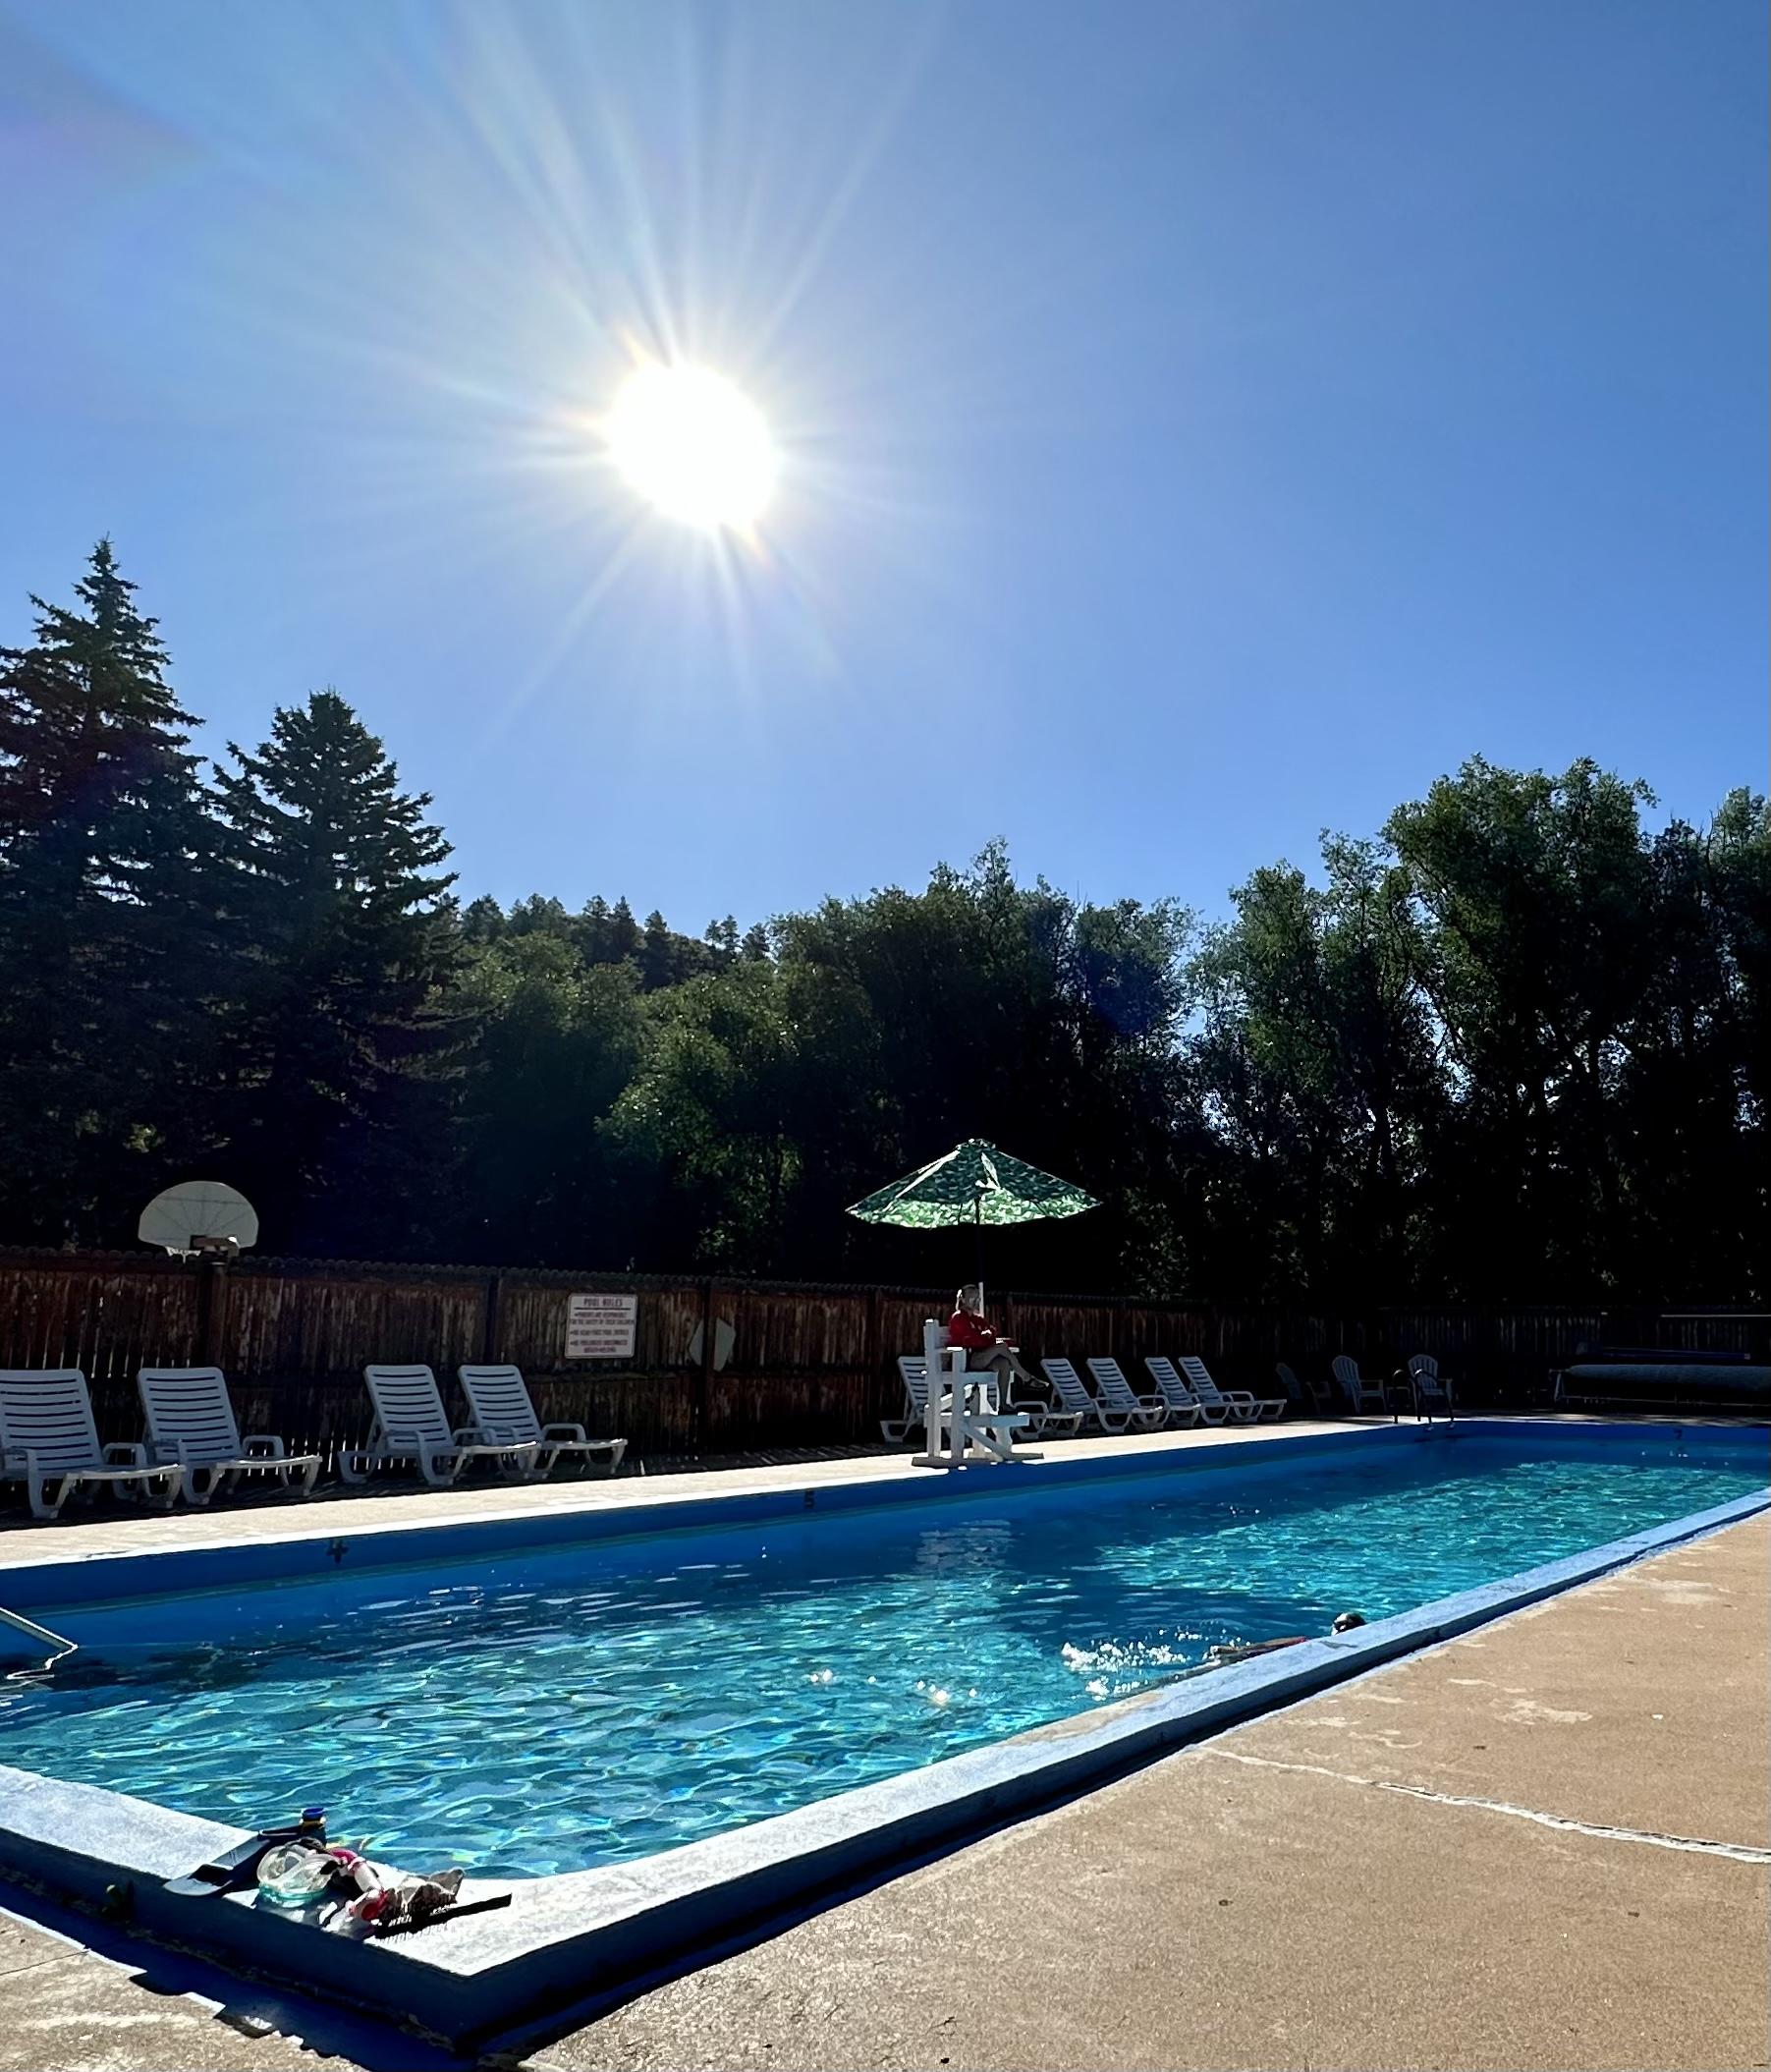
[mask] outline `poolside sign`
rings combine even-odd
[[[631,1359],[635,1356],[637,1296],[589,1293],[574,1293],[568,1299],[566,1354],[567,1360]]]

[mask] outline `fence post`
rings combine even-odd
[[[493,1365],[498,1362],[501,1343],[501,1311],[504,1276],[500,1273],[492,1273],[486,1280],[483,1310],[480,1359],[484,1365]]]
[[[710,1276],[703,1285],[701,1332],[701,1355],[694,1407],[694,1449],[697,1457],[704,1451],[709,1419],[715,1357],[716,1321],[714,1281]]]
[[[879,1293],[877,1287],[870,1287],[867,1293],[864,1312],[863,1344],[863,1371],[867,1404],[870,1409],[873,1392],[877,1385],[877,1373],[879,1359]]]

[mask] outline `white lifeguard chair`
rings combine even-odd
[[[946,1327],[933,1318],[924,1319],[923,1342],[927,1390],[924,1416],[925,1451],[913,1457],[916,1465],[953,1470],[971,1464],[998,1464],[1040,1457],[1014,1449],[1015,1435],[1031,1429],[1031,1420],[1024,1413],[1000,1408],[996,1378],[993,1373],[969,1372],[965,1348],[949,1346]]]

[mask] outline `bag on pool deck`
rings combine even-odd
[[[463,1905],[458,1900],[464,1873],[456,1867],[432,1876],[403,1873],[341,1845],[321,1846],[299,1836],[268,1851],[258,1868],[259,1897],[266,1904],[302,1912],[331,1905],[315,1916],[315,1925],[329,1932],[364,1937],[418,1931],[438,1921],[509,1905],[509,1893]]]

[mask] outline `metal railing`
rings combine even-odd
[[[51,1631],[23,1615],[0,1606],[0,1622],[54,1650],[42,1666],[45,1671],[69,1654],[77,1651],[79,1644]]]

